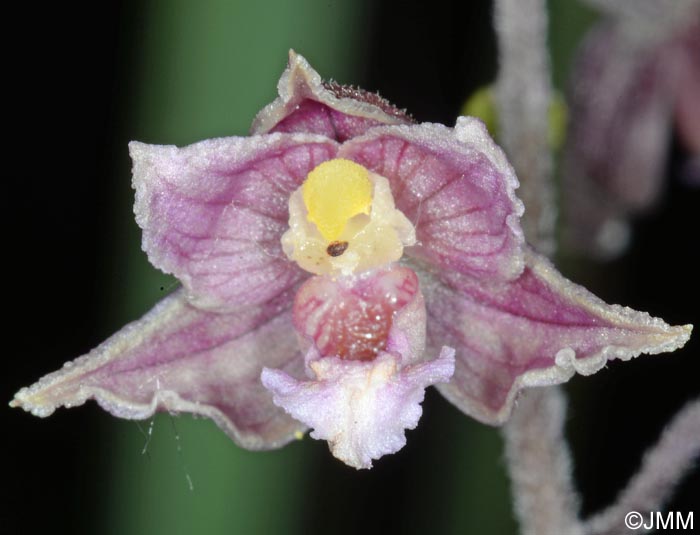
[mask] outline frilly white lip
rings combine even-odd
[[[443,346],[437,358],[430,360],[425,359],[425,305],[415,272],[407,268],[394,265],[359,277],[333,279],[321,276],[312,277],[299,289],[295,304],[295,325],[299,333],[309,344],[305,359],[308,380],[298,380],[285,371],[266,368],[261,373],[261,383],[272,395],[272,402],[297,420],[313,429],[311,436],[316,439],[326,440],[334,456],[356,469],[371,468],[373,460],[397,451],[405,445],[405,430],[415,428],[422,413],[421,404],[427,386],[450,381],[455,369],[455,350]],[[363,342],[352,342],[358,334],[366,334],[380,342],[370,350]],[[389,314],[388,332],[375,329],[383,314]],[[386,301],[394,303],[387,311]]]
[[[383,351],[374,361],[349,361],[334,357],[321,358],[311,362],[310,367],[317,378],[309,381],[299,381],[282,371],[265,368],[261,376],[262,383],[273,395],[273,401],[293,417],[312,428],[311,436],[316,439],[327,440],[332,454],[341,461],[357,469],[371,469],[373,460],[400,450],[406,443],[405,430],[415,428],[421,416],[425,388],[434,384],[448,382],[454,373],[454,349],[444,347],[437,359],[401,368],[400,357]]]

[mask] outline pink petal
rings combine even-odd
[[[279,97],[258,113],[251,128],[251,134],[261,134],[271,132],[298,132],[319,134],[341,142],[361,134],[373,126],[412,123],[411,119],[403,111],[398,109],[377,95],[366,91],[340,85],[336,83],[324,83],[319,75],[302,56],[290,51],[289,62],[278,83]]]
[[[375,128],[363,136],[347,142],[340,148],[339,157],[348,158],[387,178],[390,182],[397,207],[414,223],[419,244],[407,250],[407,254],[428,261],[445,274],[453,271],[480,276],[513,278],[523,270],[523,234],[518,221],[523,212],[522,203],[515,197],[514,190],[518,185],[517,178],[502,152],[488,135],[483,124],[475,118],[460,117],[454,129],[437,124]]]
[[[457,366],[452,382],[440,388],[441,392],[464,412],[486,423],[499,424],[508,419],[517,392],[524,387],[556,384],[566,382],[576,373],[587,375],[597,372],[611,359],[627,360],[643,353],[651,354],[672,351],[684,345],[689,337],[692,326],[671,327],[661,320],[625,307],[606,304],[583,288],[567,280],[543,257],[529,250],[526,254],[526,269],[519,278],[511,282],[487,282],[466,277],[456,280],[454,290],[426,276],[420,280],[426,294],[429,348],[446,344],[456,348]]]
[[[354,468],[371,468],[373,460],[401,449],[406,444],[405,429],[415,428],[422,413],[421,405],[426,387],[435,383],[448,381],[454,371],[454,350],[444,347],[437,359],[401,368],[398,356],[383,352],[373,361],[350,361],[334,357],[317,359],[312,365],[318,379],[309,381],[298,381],[280,370],[264,369],[261,377],[263,383],[274,395],[274,402],[294,417],[313,428],[311,437],[328,441],[330,449],[336,457]]]
[[[410,358],[421,355],[425,341],[425,305],[418,286],[418,278],[412,270],[406,267],[394,266],[371,272],[357,278],[334,278],[319,276],[308,279],[300,288],[295,298],[294,313],[294,322],[298,330],[307,340],[309,345],[313,344],[322,356],[336,356],[351,360],[372,360],[391,343],[402,350],[398,353]],[[396,326],[401,329],[402,335],[391,335]]]
[[[336,143],[320,136],[277,134],[257,137],[212,139],[181,148],[130,143],[130,150],[134,165],[135,210],[137,222],[143,230],[143,247],[154,265],[181,280],[192,303],[201,308],[231,310],[244,305],[260,304],[288,289],[306,275],[287,259],[281,249],[280,239],[288,224],[288,198],[315,166],[335,155]]]
[[[229,314],[218,314],[199,310],[188,303],[183,291],[179,290],[162,301],[140,320],[128,325],[87,355],[65,364],[63,369],[48,375],[31,387],[20,390],[12,403],[45,418],[60,406],[72,407],[83,404],[87,399],[95,399],[107,411],[118,417],[133,419],[149,418],[155,411],[186,412],[211,418],[238,444],[249,449],[263,449],[279,447],[290,441],[303,427],[274,406],[270,395],[260,383],[259,376],[264,366],[281,368],[293,375],[303,375],[303,359],[299,352],[289,309],[291,295],[284,295],[266,304]]]

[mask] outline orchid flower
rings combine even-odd
[[[416,124],[409,116],[374,94],[322,81],[305,59],[293,52],[278,85],[279,97],[257,114],[251,136],[207,140],[182,148],[131,143],[136,220],[143,231],[143,247],[154,266],[177,277],[183,285],[139,320],[123,328],[96,349],[19,392],[11,404],[45,417],[60,406],[73,407],[93,398],[114,416],[143,420],[159,410],[210,417],[240,446],[251,449],[279,448],[310,428],[312,437],[328,441],[332,454],[354,468],[369,468],[375,460],[404,446],[405,432],[418,424],[425,387],[432,385],[466,414],[491,425],[505,423],[521,388],[564,383],[576,373],[593,374],[610,360],[675,350],[687,341],[692,326],[672,327],[644,313],[605,303],[560,275],[551,263],[525,244],[519,221],[524,207],[513,193],[519,184],[509,162],[478,120],[461,116],[453,129],[439,124]]]
[[[581,48],[571,79],[570,103],[571,125],[567,149],[564,193],[566,224],[565,240],[572,249],[589,253],[603,258],[615,256],[623,251],[629,239],[628,218],[648,210],[658,198],[663,184],[672,129],[691,157],[684,171],[690,183],[700,183],[700,2],[696,0],[645,1],[633,0],[587,0],[601,9],[605,16],[588,34]]]

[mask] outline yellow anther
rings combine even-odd
[[[372,200],[372,184],[369,179],[368,171],[362,166],[347,159],[333,159],[320,164],[309,173],[303,185],[303,200],[308,213],[307,219],[315,224],[322,236],[329,242],[339,239],[349,219],[359,214],[369,214]]]

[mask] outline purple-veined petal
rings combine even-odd
[[[504,154],[495,144],[480,121],[474,118],[460,117],[454,129],[437,124],[375,128],[365,135],[347,142],[341,147],[338,156],[356,161],[376,173],[386,177],[390,182],[396,205],[415,225],[418,245],[406,249],[407,255],[424,259],[446,275],[450,272],[468,273],[473,275],[508,279],[516,277],[523,269],[523,236],[519,221],[524,207],[514,194],[518,181]]]
[[[324,83],[319,75],[302,56],[290,51],[289,62],[278,83],[279,97],[260,111],[256,117],[251,128],[251,134],[262,134],[270,132],[298,132],[319,134],[341,142],[362,134],[370,128],[379,125],[406,124],[412,122],[405,112],[395,107],[384,99],[373,93],[335,83]]]
[[[189,304],[181,289],[163,300],[141,319],[128,325],[91,352],[43,378],[31,387],[20,390],[12,403],[38,416],[49,416],[59,406],[73,407],[93,398],[107,411],[118,417],[133,419],[149,418],[155,411],[186,412],[210,418],[239,445],[251,449],[265,449],[279,447],[290,441],[303,427],[273,405],[271,397],[260,382],[260,371],[265,366],[280,368],[293,376],[303,376],[303,357],[298,348],[290,311],[291,295],[283,295],[265,304],[229,314],[219,314],[198,309]]]
[[[450,384],[441,386],[440,391],[464,412],[486,423],[501,424],[509,417],[517,391],[525,387],[550,385],[566,382],[576,373],[587,375],[597,372],[611,359],[627,360],[643,353],[653,354],[672,351],[684,345],[689,338],[692,326],[671,326],[645,313],[616,305],[608,305],[582,287],[567,280],[543,257],[532,251],[526,250],[526,269],[518,279],[508,282],[476,280],[466,277],[454,281],[454,288],[448,287],[428,274],[421,278],[428,311],[428,346],[434,349],[444,344],[455,347],[457,362],[455,374]]]
[[[134,164],[133,185],[136,191],[135,213],[137,222],[143,230],[143,246],[152,264],[166,272],[174,274],[183,284],[192,303],[202,309],[233,310],[241,306],[263,303],[291,287],[306,275],[294,264],[288,261],[281,249],[280,239],[288,224],[288,203],[290,195],[303,181],[312,168],[335,155],[336,143],[326,138],[302,134],[275,134],[266,136],[212,139],[182,148],[130,143],[130,151]]]
[[[448,381],[454,372],[454,349],[444,347],[437,359],[403,367],[398,356],[384,352],[371,361],[346,360],[335,357],[326,357],[313,360],[310,365],[317,379],[300,382],[283,371],[264,368],[261,378],[263,383],[274,395],[274,402],[294,417],[312,428],[311,436],[316,439],[327,440],[333,455],[353,468],[371,468],[373,460],[401,449],[406,444],[405,430],[415,428],[422,413],[421,405],[427,386]]]
[[[372,360],[389,346],[401,347],[397,354],[407,359],[420,358],[425,345],[425,304],[419,288],[417,275],[409,268],[395,265],[356,277],[334,279],[323,276],[312,277],[301,286],[295,298],[294,311],[294,322],[298,331],[309,345],[314,345],[322,356],[337,356],[350,360]],[[408,364],[404,359],[401,364]]]

